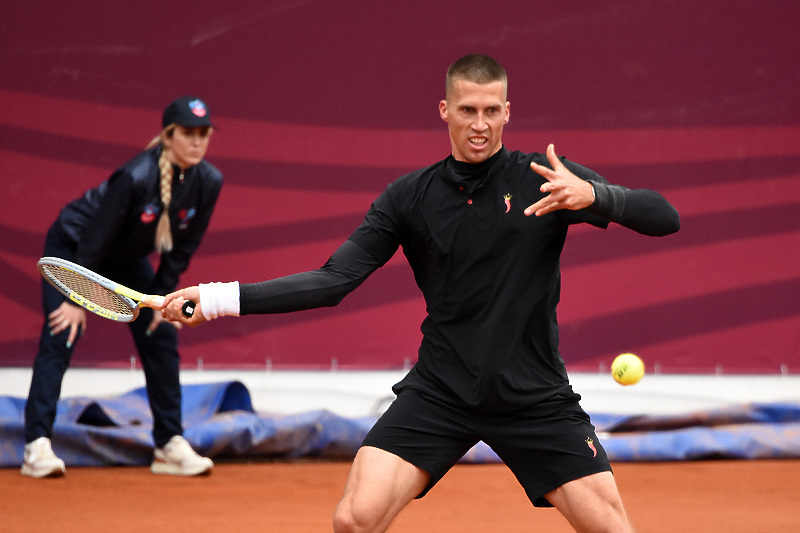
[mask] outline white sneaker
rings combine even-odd
[[[57,457],[54,453],[51,446],[51,441],[46,437],[41,437],[25,445],[24,450],[24,461],[21,468],[21,474],[24,475],[37,478],[50,477],[57,477],[65,475],[65,465],[64,461]]]
[[[154,454],[154,459],[151,465],[151,472],[158,474],[165,474],[187,476],[192,476],[210,473],[214,465],[211,459],[199,455],[192,449],[190,445],[182,436],[176,435],[162,448],[156,448]]]

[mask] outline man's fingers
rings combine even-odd
[[[531,169],[549,181],[550,180],[556,177],[557,173],[563,168],[563,165],[555,153],[554,144],[550,143],[546,150],[546,156],[550,164],[551,168],[534,162],[530,164]],[[542,192],[550,192],[549,191],[542,190]]]
[[[165,297],[156,295],[146,295],[142,303],[144,305],[151,308],[156,309],[161,309],[165,304]]]
[[[560,209],[566,208],[566,204],[560,199],[555,198],[553,194],[548,194],[548,195],[528,207],[524,211],[524,215],[529,216],[534,215],[541,216]]]
[[[181,308],[185,300],[179,296],[172,299],[164,308],[164,317],[171,321],[180,321],[184,319]]]
[[[534,162],[531,162],[530,166],[533,171],[545,178],[549,180],[551,176],[552,170],[546,166],[540,165]]]
[[[549,203],[546,198],[545,198],[535,203],[528,207],[524,210],[524,214],[527,216],[535,215],[540,216],[549,212]]]
[[[554,147],[552,143],[548,145],[546,152],[547,158],[552,167],[554,171],[557,171],[564,166],[563,165],[556,155]]]
[[[177,327],[181,325],[187,325],[191,327],[195,327],[205,321],[201,309],[199,301],[195,304],[194,311],[191,317],[188,317],[183,314],[182,307],[187,300],[180,296],[171,301],[169,305],[164,308],[164,317]]]

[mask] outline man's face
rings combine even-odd
[[[505,97],[505,84],[501,81],[492,82],[487,84],[479,84],[461,79],[455,79],[446,100],[442,100],[439,105],[440,116],[448,124],[452,153],[456,160],[471,163],[480,163],[498,152],[502,146],[502,131],[510,116],[510,104]]]

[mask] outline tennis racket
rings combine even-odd
[[[164,296],[144,294],[114,282],[88,269],[69,261],[54,257],[42,257],[37,264],[37,268],[46,280],[74,303],[98,315],[108,319],[123,322],[130,322],[134,320],[136,307],[159,307],[163,304]],[[191,317],[195,309],[195,303],[187,300],[182,307],[183,314],[187,317]]]

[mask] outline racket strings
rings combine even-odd
[[[59,281],[62,285],[81,296],[95,305],[121,315],[131,315],[131,306],[116,293],[89,279],[73,271],[63,267],[51,265],[46,265],[46,269],[53,278]]]

